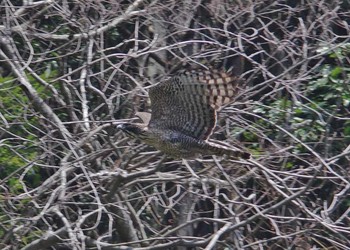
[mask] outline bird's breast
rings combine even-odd
[[[179,132],[175,131],[168,130],[164,130],[156,133],[153,138],[152,142],[147,143],[152,146],[166,154],[174,158],[193,158],[198,157],[198,154],[192,150],[191,151],[192,138],[185,135]]]

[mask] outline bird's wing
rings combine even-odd
[[[222,106],[232,101],[241,82],[238,78],[225,72],[204,70],[191,70],[180,72],[171,78],[151,88],[149,94],[151,102],[152,113],[149,128],[168,129],[178,131],[192,137],[205,140],[211,135],[216,123],[216,111]]]

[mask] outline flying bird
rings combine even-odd
[[[194,69],[192,70],[182,70],[170,78],[154,86],[149,89],[149,95],[151,103],[151,113],[140,112],[136,114],[143,120],[143,123],[124,123],[117,126],[130,137],[139,139],[143,142],[159,150],[173,158],[191,159],[199,157],[201,155],[215,155],[220,156],[225,155],[237,158],[250,159],[250,154],[244,151],[234,147],[219,144],[208,140],[215,127],[217,112],[222,106],[231,102],[237,93],[243,81],[227,72],[215,70]]]

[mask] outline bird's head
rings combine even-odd
[[[143,139],[147,136],[147,131],[148,129],[146,125],[145,124],[135,123],[124,123],[119,125],[118,124],[117,128],[120,129],[130,137],[134,138]]]

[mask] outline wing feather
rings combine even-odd
[[[204,70],[192,70],[188,71],[184,70],[169,79],[151,88],[149,94],[151,101],[152,114],[149,127],[164,129],[168,129],[178,131],[195,138],[206,140],[211,134],[216,124],[216,111],[233,100],[237,91],[237,87],[242,84],[241,80],[234,76],[225,72]]]

